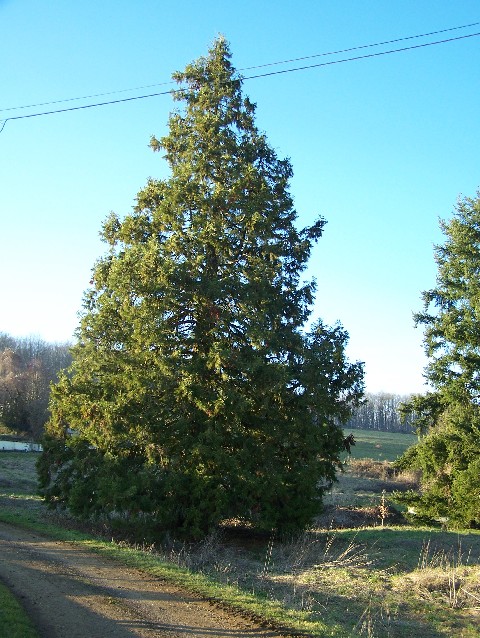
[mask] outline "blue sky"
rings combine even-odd
[[[422,329],[414,329],[412,313],[421,309],[421,292],[435,285],[434,244],[442,242],[438,218],[449,218],[459,195],[474,196],[480,184],[480,36],[461,40],[392,54],[244,81],[244,91],[257,105],[257,122],[280,157],[290,157],[294,171],[291,189],[302,227],[321,215],[329,221],[312,257],[309,274],[317,278],[318,286],[314,315],[331,324],[339,320],[350,334],[349,358],[365,361],[367,390],[400,393],[423,391]],[[55,0],[0,0],[0,110],[0,119],[166,90],[168,85],[118,93],[112,92],[168,82],[172,73],[205,53],[219,32],[229,40],[236,69],[360,46],[480,22],[479,0],[409,0],[225,1],[216,0],[167,2],[112,0],[73,2]],[[151,135],[164,135],[173,100],[168,95],[121,104],[8,121],[0,135],[1,302],[0,331],[19,336],[34,334],[52,342],[71,339],[94,261],[105,251],[98,236],[102,221],[112,209],[122,216],[130,211],[136,194],[149,176],[166,177],[169,171],[162,158],[147,147]],[[480,25],[414,40],[256,70],[265,72],[336,60],[480,32]],[[111,92],[108,96],[21,109],[16,107]]]

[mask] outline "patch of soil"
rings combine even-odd
[[[380,526],[382,522],[382,513],[380,507],[365,507],[361,508],[330,506],[325,508],[321,516],[316,519],[316,526],[326,529],[331,529],[335,528],[340,529],[354,528],[376,526]],[[392,525],[400,525],[405,523],[404,517],[395,509],[387,506],[384,516],[385,524]]]
[[[282,634],[263,628],[231,610],[222,609],[214,604],[181,590],[158,578],[80,548],[75,544],[51,540],[36,533],[0,523],[0,578],[21,602],[37,628],[41,638],[171,638],[187,636],[191,638],[279,638]]]

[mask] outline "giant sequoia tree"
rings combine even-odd
[[[422,475],[422,490],[418,493],[409,493],[402,499],[410,505],[420,519],[449,519],[450,524],[465,526],[480,526],[480,259],[480,191],[475,199],[465,198],[459,201],[452,219],[440,223],[446,238],[444,245],[435,247],[435,258],[438,269],[436,287],[423,293],[424,311],[416,315],[417,322],[425,327],[424,345],[429,361],[424,375],[433,388],[427,395],[414,397],[404,409],[405,414],[412,414],[422,439],[399,460],[399,466],[421,469]]]
[[[219,521],[235,517],[265,529],[293,530],[305,526],[320,509],[322,488],[334,480],[343,438],[340,426],[362,393],[363,365],[347,363],[344,352],[347,335],[340,326],[329,328],[318,321],[308,334],[302,331],[311,311],[315,284],[301,280],[313,245],[321,235],[325,220],[320,219],[312,226],[299,231],[288,185],[292,172],[289,160],[280,160],[254,124],[254,105],[242,95],[242,82],[231,65],[228,44],[220,38],[206,56],[173,76],[180,86],[173,97],[184,106],[170,116],[168,136],[150,141],[153,150],[163,152],[172,172],[169,180],[150,180],[138,195],[133,212],[122,220],[112,214],[103,225],[103,237],[110,250],[94,267],[93,286],[87,294],[71,370],[54,389],[48,433],[39,471],[47,499],[86,515],[99,514],[147,521],[194,536],[204,533]]]

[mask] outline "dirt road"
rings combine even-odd
[[[185,593],[161,580],[84,550],[72,544],[50,540],[38,534],[0,523],[0,578],[21,601],[43,638],[172,638],[176,637],[203,638],[278,638],[281,634],[257,627],[244,618],[223,610],[199,598]]]

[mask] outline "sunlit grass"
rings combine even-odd
[[[415,444],[418,440],[414,434],[384,432],[372,430],[350,429],[346,429],[345,434],[353,434],[356,443],[351,449],[351,458],[358,459],[368,458],[380,461],[393,461],[405,451],[409,447]]]

